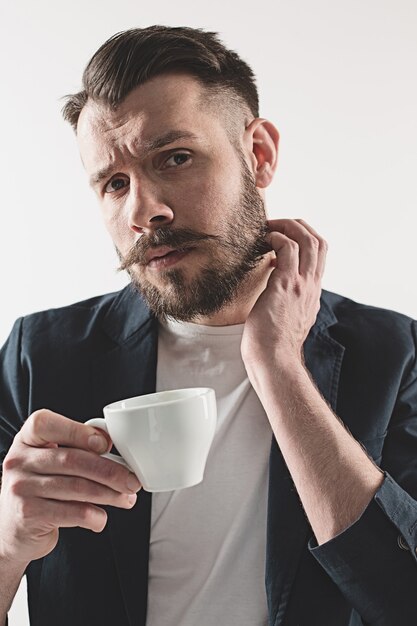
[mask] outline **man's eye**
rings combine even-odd
[[[127,179],[119,178],[115,178],[108,182],[105,188],[105,193],[113,193],[118,191],[126,186],[127,186],[129,181]]]
[[[182,165],[188,161],[190,159],[191,155],[186,153],[181,153],[179,152],[172,155],[164,162],[164,166],[169,167],[167,168],[177,167]]]

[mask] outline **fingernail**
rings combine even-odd
[[[133,494],[128,496],[128,501],[129,505],[133,506],[136,502],[137,501],[137,497],[136,494]]]
[[[141,487],[141,484],[134,473],[130,473],[127,479],[127,483],[126,483],[129,490],[136,493]]]
[[[107,449],[107,441],[104,437],[97,434],[93,434],[88,438],[88,442],[90,449],[96,452],[101,453],[105,452]]]

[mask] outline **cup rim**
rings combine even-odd
[[[190,387],[186,388],[167,390],[134,396],[130,398],[126,398],[110,403],[103,408],[103,412],[105,411],[111,413],[122,410],[122,411],[127,412],[157,406],[157,405],[152,403],[122,408],[120,404],[128,400],[133,400],[146,397],[147,396],[154,396],[162,393],[167,394],[188,391],[195,391],[195,394],[192,395],[185,398],[181,397],[161,401],[158,405],[167,405],[175,404],[181,401],[197,396],[203,396],[213,392],[214,394],[214,389],[207,387]]]

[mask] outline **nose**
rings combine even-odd
[[[153,230],[169,224],[174,220],[174,214],[171,208],[166,204],[158,199],[157,191],[143,184],[134,183],[131,179],[130,183],[128,224],[130,229],[139,234],[148,234]]]

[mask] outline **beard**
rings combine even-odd
[[[267,224],[264,203],[256,187],[253,177],[244,160],[240,154],[242,177],[240,198],[231,206],[225,207],[224,214],[226,218],[221,234],[211,235],[186,228],[173,230],[169,227],[157,228],[149,235],[143,235],[124,258],[116,247],[121,264],[119,270],[127,270],[133,286],[138,290],[153,313],[162,322],[169,317],[181,321],[192,321],[201,316],[209,316],[218,312],[237,299],[242,283],[247,280],[261,261],[264,254],[272,250],[265,240],[265,236],[269,231]],[[158,287],[145,278],[144,273],[139,270],[134,271],[131,266],[136,265],[140,268],[146,265],[146,254],[150,249],[160,246],[168,246],[178,250],[187,249],[200,242],[210,253],[210,262],[200,267],[196,276],[188,280],[182,269],[175,268],[163,270],[158,275],[164,279],[164,287]]]

